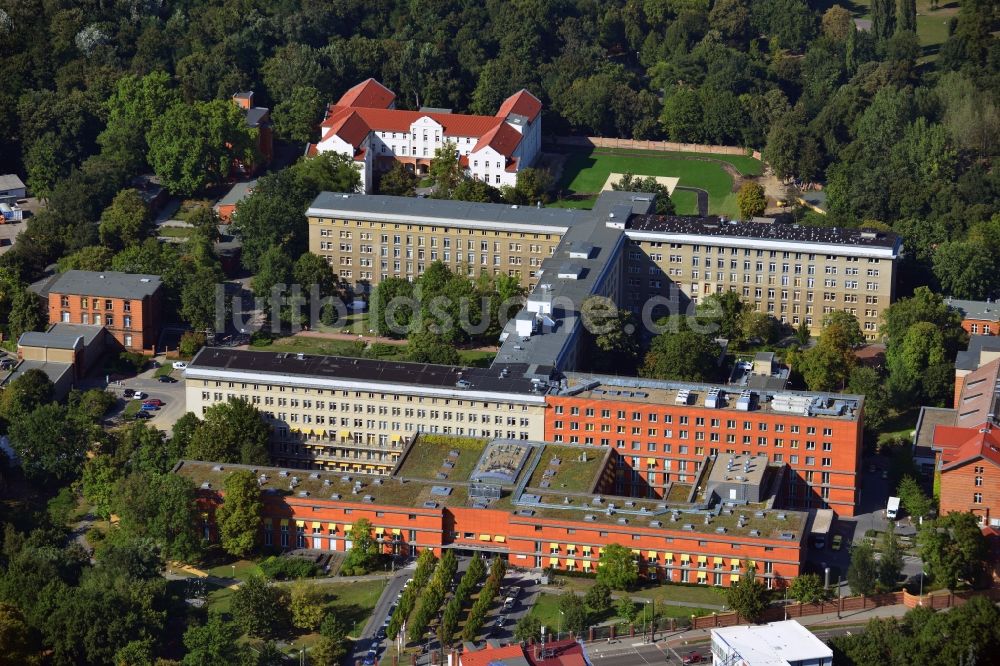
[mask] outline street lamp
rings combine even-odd
[[[559,620],[559,625],[557,635],[557,641],[560,640],[561,636],[562,622],[562,617],[564,616],[564,612],[561,610],[559,610],[560,619]]]
[[[232,569],[232,577],[235,581],[235,564],[233,564],[231,565]]]
[[[652,627],[652,618],[649,612],[650,608],[649,603],[650,605],[650,601],[648,598],[645,602],[646,607],[645,610],[645,619],[649,622],[649,626]],[[643,631],[644,635],[645,635],[645,630]]]

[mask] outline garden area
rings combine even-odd
[[[405,343],[368,342],[364,340],[349,340],[298,335],[273,339],[263,336],[256,336],[250,345],[250,349],[278,352],[301,353],[311,355],[327,355],[397,361],[406,361],[407,347]],[[457,349],[462,364],[472,367],[489,367],[496,355],[496,351]]]
[[[744,176],[756,176],[762,173],[763,163],[750,157],[735,155],[707,155],[688,153],[598,148],[587,150],[572,150],[566,153],[562,177],[556,188],[564,198],[550,205],[560,207],[591,208],[610,173],[631,173],[644,176],[670,176],[680,178],[678,186],[703,189],[709,193],[709,213],[739,217],[739,212],[733,178],[727,169]],[[677,190],[672,197],[679,215],[697,215],[697,197],[693,191]]]

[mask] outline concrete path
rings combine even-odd
[[[706,190],[699,188],[683,186],[679,186],[674,189],[677,191],[685,191],[694,192],[697,196],[697,203],[698,215],[703,217],[708,215],[709,203],[708,193]]]

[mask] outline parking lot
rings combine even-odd
[[[22,230],[26,228],[26,222],[21,222],[17,223],[10,223],[0,224],[0,255],[10,250],[14,242],[16,237]]]
[[[121,413],[130,398],[124,398],[125,390],[140,391],[150,399],[157,399],[163,402],[160,408],[149,412],[151,416],[144,422],[170,435],[174,424],[186,411],[185,385],[182,371],[174,370],[169,374],[178,381],[171,383],[164,383],[154,376],[156,367],[142,372],[136,377],[108,385],[107,389],[120,397],[120,402],[109,416],[113,418]]]

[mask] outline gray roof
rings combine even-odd
[[[2,174],[0,177],[0,190],[6,190],[21,189],[26,188],[24,184],[16,174]]]
[[[48,292],[86,296],[118,298],[133,298],[138,300],[154,294],[161,285],[161,277],[154,275],[135,274],[110,271],[101,272],[91,271],[71,270],[63,273],[49,286]]]
[[[100,325],[94,325],[76,324],[59,322],[52,325],[48,330],[48,334],[52,334],[82,337],[85,345],[89,345],[105,329]]]
[[[51,286],[62,276],[57,273],[41,279],[29,285],[28,290],[37,294],[44,299],[47,299],[48,295],[51,290]]]
[[[73,372],[73,365],[68,363],[60,363],[30,360],[24,360],[19,363],[11,373],[0,384],[0,386],[8,385],[28,371],[32,369],[38,369],[43,371],[46,375],[54,384],[58,385],[63,377],[68,374]]]
[[[1000,302],[991,300],[983,301],[978,301],[955,299],[949,298],[947,302],[949,306],[959,311],[962,315],[964,319],[972,319],[996,322],[1000,322]]]
[[[234,205],[244,200],[250,194],[252,189],[256,187],[257,179],[248,181],[235,183],[231,189],[217,202],[213,208],[217,208],[222,205]]]
[[[246,125],[250,127],[257,127],[261,125],[262,121],[266,121],[269,113],[269,109],[265,107],[253,107],[246,110],[245,121],[246,119]]]
[[[306,213],[311,217],[336,217],[345,213],[364,219],[367,214],[377,221],[392,221],[395,216],[404,224],[433,224],[437,218],[450,225],[484,227],[502,229],[519,226],[540,228],[539,233],[554,233],[564,231],[571,226],[592,216],[590,211],[457,201],[422,198],[323,192],[317,196]]]
[[[36,347],[54,349],[64,349],[71,350],[76,348],[78,343],[83,341],[79,335],[53,333],[47,332],[24,332],[18,340],[18,347]]]
[[[901,246],[901,237],[889,232],[871,232],[860,229],[837,227],[818,227],[795,224],[745,222],[725,219],[714,216],[698,217],[648,215],[632,217],[628,225],[628,230],[717,237],[788,241],[806,243],[847,245],[894,249]]]
[[[984,351],[989,352],[1000,352],[1000,336],[984,335],[972,335],[969,339],[967,350],[959,351],[956,356],[955,367],[958,370],[967,370],[972,371],[977,369],[980,364],[981,353]]]

